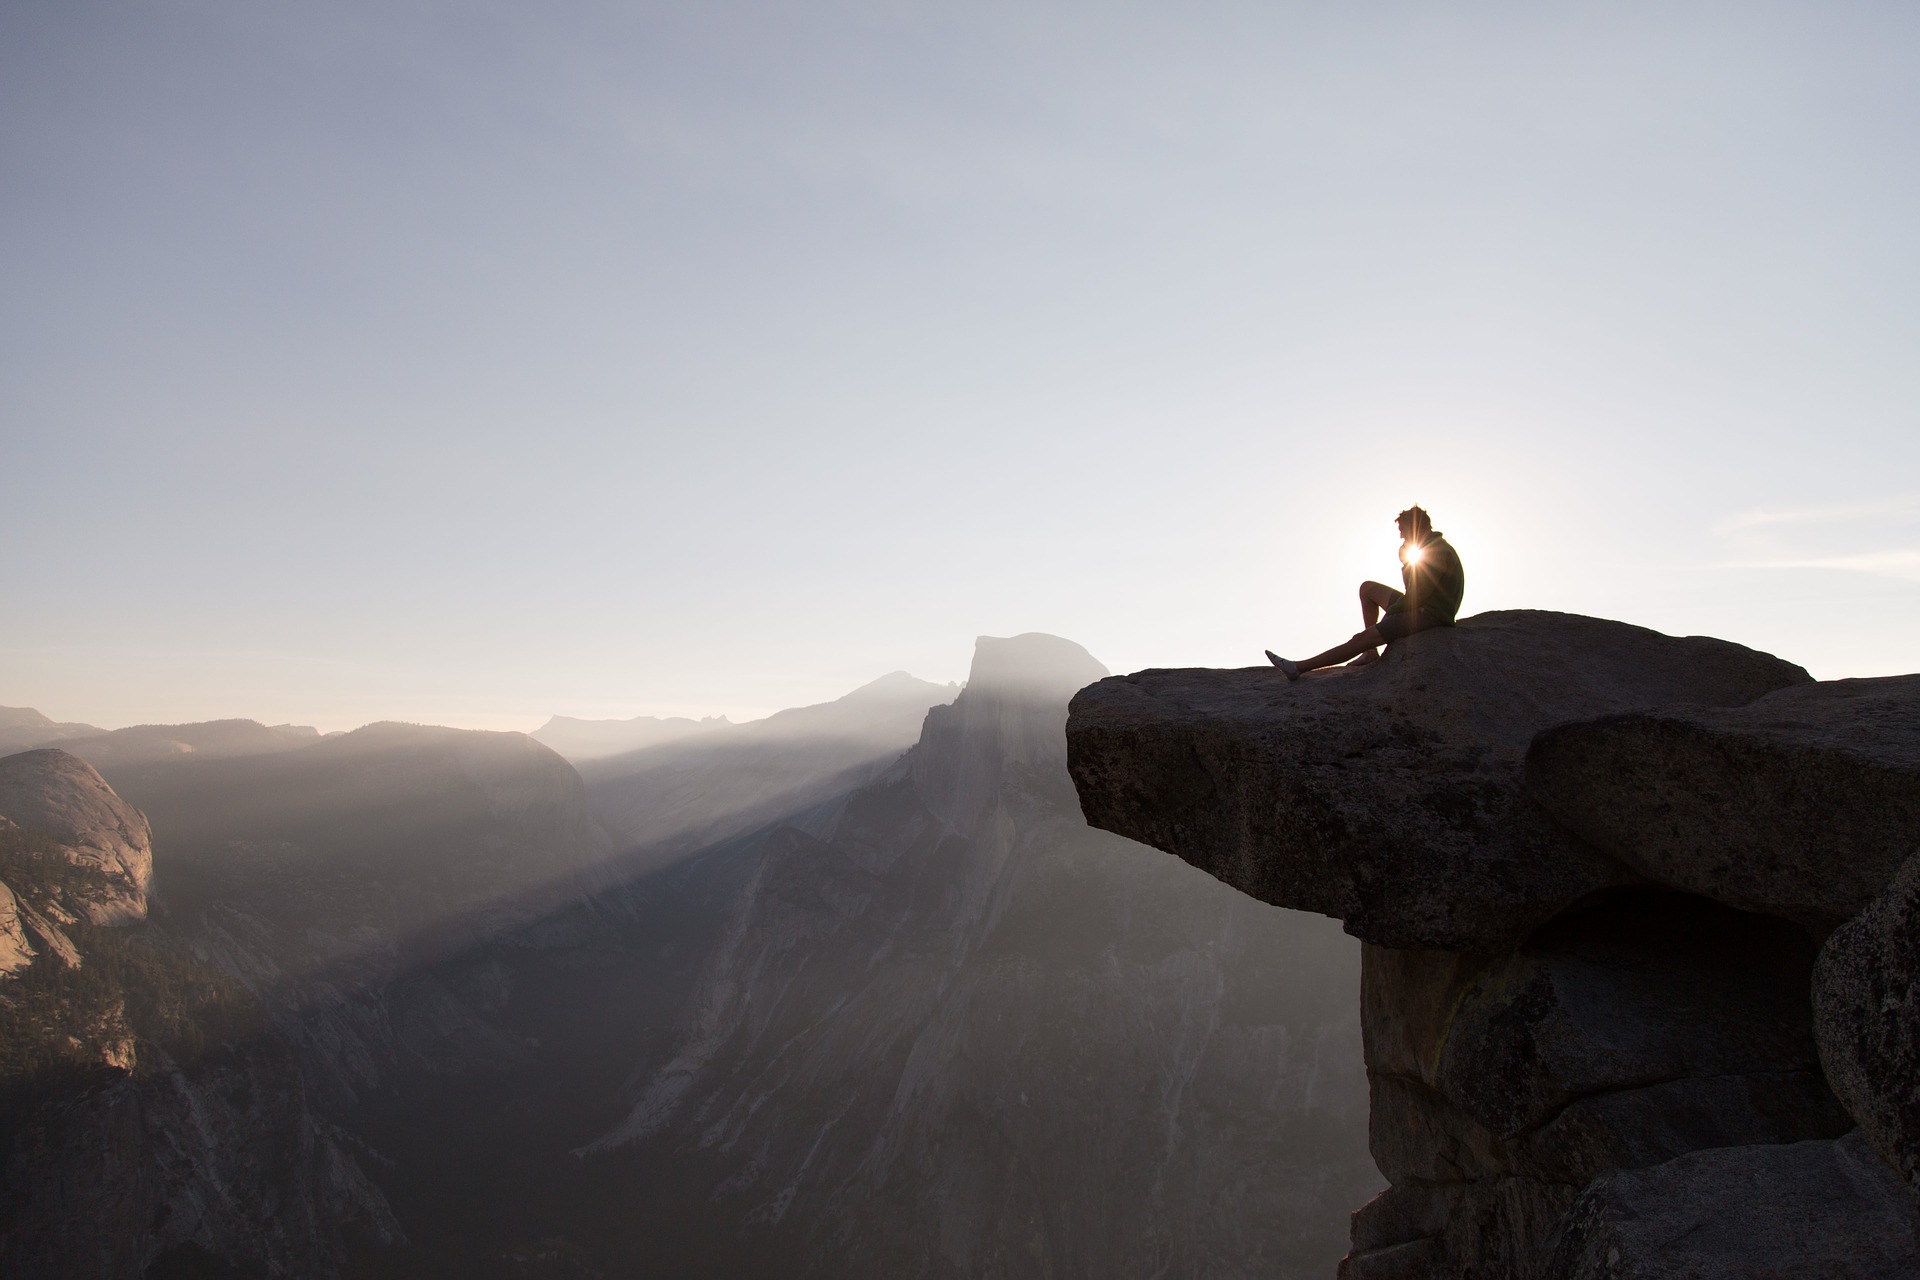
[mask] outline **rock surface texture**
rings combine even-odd
[[[0,758],[0,812],[21,827],[38,831],[65,845],[74,864],[98,874],[89,878],[91,888],[63,905],[94,925],[110,925],[144,918],[152,871],[151,834],[145,816],[121,799],[86,761],[55,747],[24,752]]]
[[[1578,1199],[1562,1223],[1539,1280],[1659,1280],[1679,1276],[1708,1280],[1769,1280],[1818,1276],[1865,1280],[1908,1280],[1916,1274],[1911,1205],[1893,1174],[1855,1136],[1838,1140],[1703,1150],[1651,1168],[1613,1172],[1595,1181]]]
[[[1528,793],[1570,830],[1649,878],[1748,910],[1795,918],[1822,933],[1861,910],[1920,842],[1920,675],[1795,685],[1738,707],[1682,707],[1622,715],[1542,732],[1528,755]]]
[[[1862,1124],[1868,1141],[1920,1196],[1920,854],[1909,859],[1892,884],[1860,916],[1837,931],[1824,946],[1815,972],[1813,993],[1822,1060],[1836,1092]]]
[[[1075,696],[1067,731],[1069,766],[1090,823],[1157,846],[1268,902],[1334,915],[1364,941],[1362,1020],[1372,1100],[1371,1152],[1392,1186],[1354,1215],[1349,1279],[1920,1275],[1913,1199],[1919,1155],[1920,857],[1894,878],[1920,837],[1920,677],[1815,683],[1795,665],[1721,640],[1671,637],[1613,622],[1540,612],[1484,614],[1391,646],[1381,664],[1287,681],[1274,671],[1146,671],[1093,684]]]
[[[1555,613],[1513,611],[1486,614],[1400,642],[1380,665],[1314,674],[1292,685],[1277,670],[1152,670],[1100,681],[1074,698],[1068,734],[1069,764],[1090,822],[1163,849],[1262,900],[1336,916],[1358,937],[1381,946],[1482,950],[1509,947],[1546,919],[1595,891],[1636,879],[1621,864],[1547,820],[1521,796],[1526,749],[1540,730],[1566,722],[1673,703],[1734,707],[1810,679],[1802,668],[1733,643],[1701,637],[1677,639],[1626,624]]]

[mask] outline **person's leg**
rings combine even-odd
[[[1385,642],[1377,625],[1370,626],[1353,636],[1346,642],[1313,657],[1298,661],[1296,665],[1299,671],[1306,672],[1339,665],[1375,649]]]
[[[1358,587],[1363,629],[1370,628],[1378,622],[1382,611],[1392,606],[1402,593],[1384,584],[1372,581],[1365,581]]]
[[[1313,657],[1295,662],[1282,659],[1268,650],[1269,660],[1293,681],[1306,672],[1336,665],[1358,657],[1361,653],[1404,638],[1418,631],[1446,624],[1423,612],[1403,612],[1389,615],[1355,635],[1348,641]]]
[[[1267,654],[1270,661],[1293,681],[1306,672],[1341,664],[1375,648],[1384,642],[1376,625],[1357,633],[1348,641],[1313,657],[1294,662],[1279,657],[1269,650]]]
[[[1402,598],[1402,593],[1384,584],[1367,580],[1360,585],[1359,592],[1363,630],[1373,628],[1380,620],[1381,612],[1391,607]],[[1380,655],[1376,648],[1368,648],[1353,656],[1352,663],[1357,666],[1365,665],[1378,660]]]

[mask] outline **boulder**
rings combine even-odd
[[[1854,1126],[1820,1075],[1806,994],[1815,948],[1803,931],[1786,921],[1740,913],[1700,898],[1658,890],[1618,891],[1556,918],[1513,953],[1495,956],[1363,947],[1362,1023],[1371,1087],[1370,1148],[1379,1169],[1395,1185],[1354,1219],[1350,1276],[1382,1274],[1423,1253],[1411,1244],[1429,1238],[1442,1275],[1531,1275],[1551,1228],[1584,1185],[1613,1169],[1650,1167],[1699,1149],[1834,1138]]]
[[[145,816],[118,796],[88,763],[58,748],[44,748],[0,758],[0,813],[21,827],[38,831],[63,845],[74,867],[83,873],[61,895],[60,907],[96,925],[119,924],[145,918],[152,871],[151,833]]]
[[[1473,1280],[1532,1276],[1555,1227],[1577,1195],[1579,1189],[1524,1176],[1501,1175],[1467,1183],[1397,1183],[1353,1215],[1351,1250],[1338,1267],[1338,1280]]]
[[[1556,918],[1515,953],[1476,966],[1448,1005],[1442,1039],[1419,1048],[1428,1083],[1494,1133],[1509,1140],[1538,1129],[1574,1101],[1702,1077],[1802,1076],[1823,1098],[1807,993],[1814,952],[1810,940],[1787,922],[1727,910],[1685,895],[1636,890]],[[1755,1118],[1729,1114],[1729,1134],[1743,1133]]]
[[[1444,1094],[1407,1077],[1375,1072],[1370,1078],[1370,1151],[1380,1172],[1397,1186],[1410,1183],[1455,1184],[1515,1175],[1578,1188],[1610,1169],[1652,1166],[1691,1151],[1721,1146],[1787,1142],[1833,1137],[1854,1124],[1816,1071],[1756,1072],[1679,1079],[1575,1099],[1536,1128],[1508,1139],[1494,1133]]]
[[[1911,1280],[1920,1270],[1912,1208],[1898,1180],[1855,1133],[1841,1139],[1723,1148],[1692,1153],[1650,1168],[1618,1171],[1600,1177],[1579,1196],[1554,1232],[1538,1280],[1830,1280]]]
[[[1794,685],[1739,706],[1665,708],[1624,714],[1548,729],[1533,743],[1526,765],[1526,793],[1587,842],[1657,882],[1705,895],[1738,908],[1787,916],[1823,933],[1861,910],[1920,842],[1920,675]]]
[[[1611,858],[1562,831],[1521,795],[1527,744],[1548,726],[1678,702],[1731,707],[1810,680],[1802,668],[1736,644],[1704,637],[1676,638],[1617,622],[1539,611],[1486,613],[1397,643],[1373,666],[1316,673],[1290,684],[1278,670],[1151,670],[1099,681],[1073,698],[1067,731],[1069,767],[1090,823],[1163,849],[1264,901],[1339,917],[1349,932],[1382,947],[1502,951],[1573,902],[1633,877]]]
[[[1820,1056],[1832,1087],[1862,1127],[1863,1136],[1898,1173],[1916,1196],[1920,1196],[1920,853],[1909,858],[1890,886],[1857,918],[1838,929],[1823,946],[1814,973],[1813,999]]]
[[[1542,1180],[1579,1188],[1609,1170],[1648,1167],[1693,1151],[1725,1146],[1796,1142],[1831,1137],[1846,1132],[1853,1123],[1817,1071],[1755,1072],[1688,1078],[1579,1099],[1562,1109],[1552,1120],[1512,1143],[1514,1167]]]

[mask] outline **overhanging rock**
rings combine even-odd
[[[1540,611],[1485,613],[1398,643],[1374,666],[1312,674],[1291,684],[1274,668],[1150,670],[1099,681],[1073,698],[1067,730],[1069,767],[1089,823],[1167,851],[1266,902],[1340,917],[1350,933],[1379,946],[1472,952],[1510,949],[1537,925],[1597,890],[1639,879],[1616,859],[1569,834],[1522,794],[1527,745],[1548,726],[1675,704],[1732,708],[1811,679],[1794,664],[1730,642],[1704,637],[1676,638],[1618,622]]]
[[[1527,793],[1570,830],[1648,878],[1747,910],[1792,918],[1821,935],[1863,909],[1920,843],[1920,675],[1797,684],[1738,707],[1674,707],[1561,726],[1542,733],[1527,756]]]

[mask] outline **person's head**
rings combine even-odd
[[[1416,505],[1398,513],[1397,522],[1403,542],[1424,542],[1432,536],[1432,524],[1428,513],[1422,508]]]

